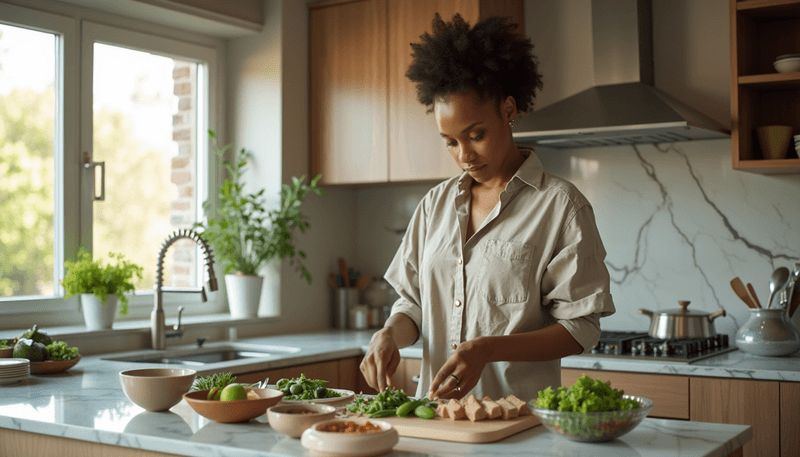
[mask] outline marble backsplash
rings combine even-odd
[[[606,263],[611,275],[611,290],[618,313],[601,321],[603,329],[646,331],[650,321],[638,309],[663,310],[678,308],[678,300],[691,300],[690,309],[709,312],[725,309],[727,316],[714,320],[717,332],[732,335],[749,317],[748,309],[731,290],[730,280],[736,276],[753,285],[762,303],[767,303],[768,279],[773,269],[779,266],[794,268],[795,262],[800,262],[800,175],[763,175],[732,170],[729,139],[708,141],[623,146],[560,151],[541,149],[537,152],[546,170],[573,182],[587,197],[594,207],[597,223],[607,251]],[[363,269],[382,275],[399,245],[400,238],[413,210],[430,185],[410,185],[365,189],[357,192],[359,242],[357,256]],[[795,313],[794,324],[800,324],[800,313]]]

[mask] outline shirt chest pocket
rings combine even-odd
[[[535,246],[527,244],[497,240],[487,240],[478,276],[477,288],[490,303],[498,305],[509,303],[516,303],[528,301],[531,267],[535,251]]]

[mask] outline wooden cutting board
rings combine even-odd
[[[377,419],[388,422],[397,430],[399,435],[406,437],[470,443],[487,443],[497,441],[530,428],[540,425],[540,421],[538,417],[531,415],[528,415],[508,420],[497,419],[472,422],[468,420],[453,420],[437,417],[430,419],[390,417]]]

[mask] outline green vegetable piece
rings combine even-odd
[[[46,346],[47,351],[50,359],[56,361],[67,360],[71,360],[78,356],[80,351],[75,347],[69,348],[65,342],[61,341],[54,341]]]
[[[434,418],[436,413],[434,409],[429,406],[425,404],[421,404],[415,408],[414,413],[417,417],[424,419],[430,419]]]
[[[397,409],[397,417],[406,417],[416,410],[414,409],[423,404],[423,400],[411,400],[404,403],[399,407]]]
[[[38,362],[46,360],[48,354],[47,347],[43,344],[27,338],[21,338],[15,345],[11,355],[15,358],[24,358],[28,359],[32,362]]]
[[[328,389],[324,387],[321,387],[316,389],[315,394],[315,398],[320,399],[328,398],[327,397]]]
[[[298,384],[292,384],[289,390],[291,394],[294,395],[301,395],[304,391],[304,389],[302,385]]]
[[[370,418],[380,418],[384,417],[395,416],[398,410],[394,409],[384,409],[375,412],[369,415]]]
[[[221,373],[217,373],[204,377],[197,378],[189,391],[208,390],[217,387],[221,389],[235,381],[237,377],[228,372]]]
[[[52,338],[46,333],[38,330],[38,326],[34,324],[31,329],[23,333],[21,338],[33,339],[31,340],[47,345],[53,342]]]

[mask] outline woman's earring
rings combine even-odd
[[[510,120],[508,124],[509,124],[510,128],[514,128],[513,127],[515,123],[515,119],[511,119],[513,120]]]

